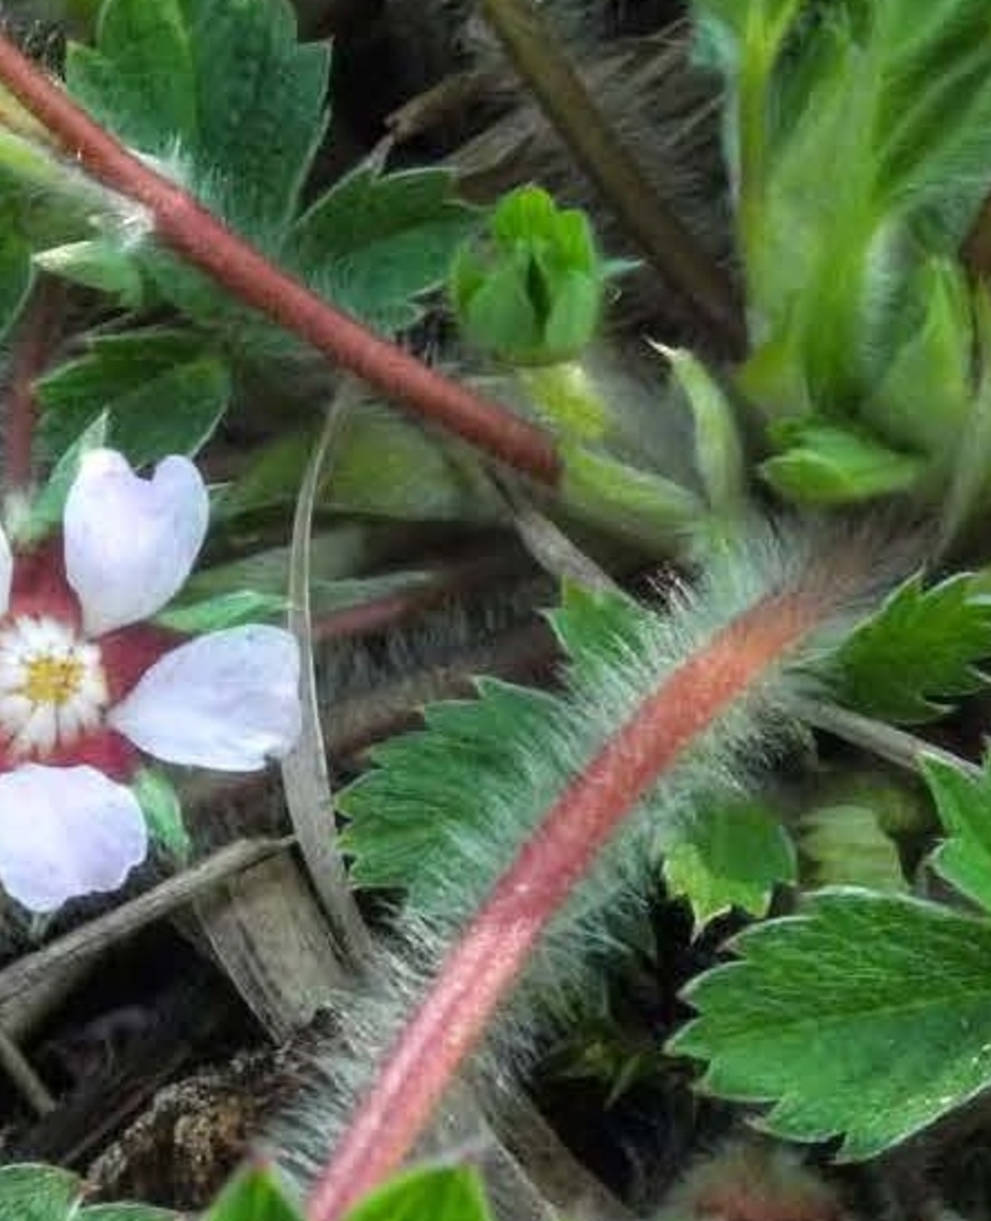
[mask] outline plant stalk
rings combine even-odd
[[[402,1163],[465,1058],[479,1042],[493,1014],[514,983],[543,930],[579,882],[626,813],[684,749],[783,654],[800,642],[822,619],[825,598],[798,585],[790,591],[767,596],[723,628],[662,682],[557,799],[449,954],[426,998],[403,1030],[309,1199],[308,1221],[339,1221],[354,1203]]]
[[[63,151],[103,184],[143,205],[152,216],[157,234],[172,250],[207,274],[233,296],[262,313],[393,400],[400,402],[426,419],[441,424],[490,455],[544,483],[554,485],[560,476],[560,462],[553,441],[540,429],[436,371],[339,311],[272,263],[228,229],[181,188],[147,166],[90,117],[6,38],[0,36],[0,78],[17,98],[57,139]]]

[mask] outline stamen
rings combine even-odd
[[[35,704],[50,703],[60,706],[67,703],[80,689],[84,668],[79,661],[71,657],[59,657],[44,654],[27,660],[26,677],[22,690],[23,694]]]

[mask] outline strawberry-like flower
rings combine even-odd
[[[292,634],[270,625],[239,626],[188,639],[147,622],[182,588],[202,544],[208,523],[208,494],[191,461],[174,455],[161,461],[150,480],[136,476],[121,453],[101,448],[85,455],[66,501],[61,541],[14,556],[0,530],[0,882],[7,894],[34,912],[51,912],[73,896],[116,889],[147,853],[147,829],[138,800],[126,783],[140,764],[140,751],[167,762],[228,771],[253,771],[290,750],[300,730],[299,653]]]

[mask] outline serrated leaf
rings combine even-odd
[[[948,838],[938,846],[930,858],[933,866],[945,880],[987,912],[991,912],[991,762],[985,761],[981,776],[977,778],[937,757],[923,757],[921,767],[934,799],[939,817]]]
[[[66,1170],[50,1166],[26,1164],[0,1167],[0,1221],[70,1221],[83,1186],[79,1177]]]
[[[761,1122],[768,1131],[788,1139],[819,1141],[843,1134],[840,1156],[845,1160],[870,1158],[902,1140],[985,1089],[991,1077],[991,925],[935,904],[850,889],[819,892],[808,901],[800,915],[751,927],[734,941],[742,960],[711,970],[690,984],[684,995],[700,1014],[670,1040],[668,1051],[709,1061],[701,1085],[710,1092],[733,1100],[774,1103]]]
[[[478,227],[480,213],[453,198],[454,175],[441,169],[410,170],[384,175],[364,166],[339,181],[295,223],[290,233],[285,256],[312,287],[343,309],[381,331],[392,332],[412,325],[422,313],[414,298],[444,282],[456,247]]]
[[[202,1217],[202,1221],[304,1221],[302,1211],[279,1180],[274,1170],[264,1165],[249,1165],[241,1170],[230,1180],[217,1199]]]
[[[492,1215],[486,1202],[480,1174],[472,1167],[442,1167],[421,1168],[404,1173],[373,1192],[347,1214],[346,1221],[492,1221]]]
[[[66,59],[66,81],[69,91],[102,123],[110,127],[126,142],[147,153],[162,154],[170,151],[176,141],[186,146],[193,138],[196,130],[196,93],[188,29],[179,0],[106,0],[98,21],[96,49],[70,43]]]
[[[186,0],[197,93],[198,123],[198,163],[210,194],[229,223],[261,241],[280,234],[294,213],[299,192],[328,121],[325,108],[330,58],[327,44],[297,44],[295,14],[287,0]]]
[[[139,151],[172,160],[195,192],[234,227],[269,248],[277,242],[296,207],[299,191],[326,125],[325,101],[329,67],[329,51],[323,44],[297,44],[294,12],[285,0],[108,0],[101,14],[95,48],[70,44],[66,69],[68,89],[104,124]]]
[[[973,593],[973,576],[960,573],[928,589],[923,589],[921,574],[915,574],[894,591],[876,614],[857,627],[835,653],[828,671],[838,701],[876,718],[905,723],[920,723],[937,717],[947,710],[946,699],[979,691],[986,681],[974,665],[991,654],[991,598]]]
[[[126,454],[133,465],[140,466],[174,453],[195,454],[215,428],[226,407],[231,391],[230,376],[222,360],[204,350],[200,338],[182,331],[152,330],[95,339],[88,355],[60,366],[37,383],[38,397],[43,406],[42,433],[50,452],[60,456],[98,415],[107,411],[107,443]]]
[[[796,881],[795,849],[779,819],[763,805],[751,801],[702,797],[692,818],[679,827],[665,849],[663,873],[670,894],[687,898],[692,908],[697,933],[712,919],[736,906],[756,918],[767,914],[775,885]]]
[[[147,766],[139,769],[132,778],[131,788],[144,816],[151,837],[174,863],[181,867],[187,865],[191,849],[191,840],[184,822],[181,803],[178,793],[168,777],[160,768]]]

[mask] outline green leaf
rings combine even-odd
[[[868,715],[900,723],[919,723],[938,717],[948,709],[945,699],[970,694],[985,686],[985,679],[973,663],[991,655],[991,598],[973,593],[973,577],[964,573],[953,576],[925,591],[920,573],[911,577],[889,596],[878,612],[857,627],[835,653],[826,671],[839,701]]]
[[[35,264],[50,273],[84,286],[116,296],[122,308],[133,309],[142,303],[144,292],[140,271],[129,254],[105,239],[94,239],[65,244],[38,252],[34,256]]]
[[[0,339],[6,334],[17,318],[28,297],[33,281],[30,247],[23,237],[6,223],[0,231]]]
[[[979,1093],[991,1079],[991,927],[987,922],[911,898],[851,890],[823,891],[811,898],[800,915],[751,927],[734,941],[742,960],[711,970],[690,984],[684,996],[700,1013],[668,1043],[668,1051],[709,1061],[702,1085],[711,1093],[738,1101],[775,1103],[762,1120],[762,1127],[783,1138],[819,1142],[843,1133],[842,1159],[864,1159],[882,1152]]]
[[[803,814],[801,819],[799,845],[803,856],[809,863],[810,883],[818,887],[840,884],[862,886],[876,891],[905,892],[907,888],[896,844],[882,828],[876,810],[870,805],[851,800],[820,805]]]
[[[934,799],[939,817],[948,838],[937,847],[931,858],[931,863],[941,876],[964,895],[991,913],[991,761],[986,759],[980,779],[969,775],[944,760],[932,756],[923,758],[921,767]]]
[[[897,453],[865,434],[825,424],[811,423],[787,431],[794,440],[783,453],[764,462],[759,469],[764,479],[779,493],[802,504],[831,505],[854,503],[911,489],[917,482],[924,468],[922,460],[912,455]]]
[[[231,389],[229,372],[218,358],[203,350],[201,339],[186,332],[154,329],[92,340],[90,354],[62,365],[37,383],[37,393],[44,410],[41,430],[51,453],[62,454],[85,427],[105,410],[108,416],[107,443],[125,453],[135,467],[154,462],[171,453],[195,454],[212,433],[227,406]]]
[[[131,789],[141,808],[152,840],[160,846],[171,860],[180,867],[187,863],[191,852],[191,841],[184,823],[181,804],[178,794],[168,777],[160,768],[144,767],[138,770],[131,781]]]
[[[390,332],[411,326],[422,312],[415,302],[417,296],[444,283],[456,247],[478,227],[480,213],[453,198],[454,176],[448,171],[436,169],[412,170],[384,175],[363,166],[338,182],[293,225],[284,257],[302,274],[310,286],[344,310],[379,330]]]
[[[230,224],[265,244],[266,237],[282,233],[295,211],[300,190],[327,125],[326,100],[330,57],[326,44],[297,45],[295,16],[288,0],[186,0],[196,83],[199,133],[197,163],[207,191]]]
[[[170,153],[175,143],[188,147],[196,132],[196,93],[188,27],[183,16],[180,0],[105,0],[98,24],[96,49],[70,43],[66,51],[66,83],[69,90],[99,122],[111,128],[121,139],[148,154]]]
[[[294,211],[302,184],[327,123],[325,104],[329,66],[328,47],[318,44],[298,45],[294,13],[286,0],[107,0],[99,23],[96,48],[69,45],[65,75],[69,89],[98,120],[140,151],[168,159],[195,193],[234,227],[268,248],[275,247]]]
[[[738,512],[743,498],[744,480],[743,452],[733,410],[721,388],[703,364],[689,350],[670,348],[654,342],[653,347],[670,361],[675,376],[693,412],[695,428],[695,452],[696,464],[711,506],[718,512],[731,516]]]
[[[486,1203],[480,1175],[473,1167],[423,1167],[401,1174],[373,1192],[347,1214],[346,1221],[492,1221],[492,1215]]]
[[[614,457],[582,445],[564,442],[559,446],[564,467],[560,493],[563,506],[587,521],[603,525],[641,543],[657,555],[669,554],[676,541],[703,518],[703,506],[692,492],[654,472],[634,467]]]
[[[186,634],[194,634],[215,631],[271,618],[286,611],[286,599],[281,596],[249,590],[235,590],[203,600],[170,605],[154,616],[154,622],[169,629]]]
[[[82,1182],[76,1175],[56,1167],[24,1164],[0,1167],[0,1221],[69,1221],[82,1190]]]
[[[26,542],[37,540],[46,535],[61,522],[66,499],[78,472],[80,460],[84,454],[93,449],[105,446],[108,432],[108,415],[104,410],[87,427],[60,458],[51,472],[45,485],[39,492],[30,507],[27,519],[21,528],[17,529],[17,537]]]
[[[701,798],[692,819],[679,829],[665,851],[664,878],[671,895],[684,895],[691,904],[697,933],[712,919],[736,907],[758,918],[767,914],[775,885],[797,880],[795,853],[790,838],[778,818],[763,805],[740,799]]]
[[[230,1180],[218,1198],[202,1217],[201,1221],[304,1221],[302,1211],[276,1176],[276,1172],[262,1163],[245,1167]]]

